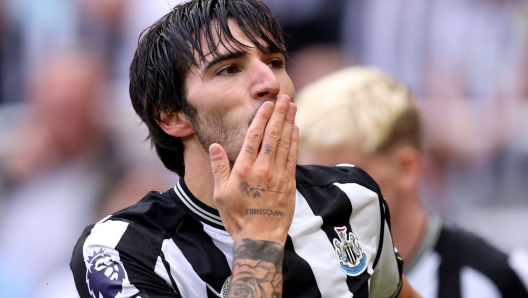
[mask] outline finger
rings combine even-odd
[[[295,104],[290,102],[288,111],[286,114],[284,121],[280,139],[277,145],[277,149],[275,157],[275,166],[279,169],[284,169],[287,161],[290,148],[291,140],[297,108]]]
[[[291,137],[291,141],[287,160],[286,165],[286,170],[293,176],[291,177],[295,177],[296,167],[298,156],[299,131],[298,125],[294,125]]]
[[[277,145],[281,137],[282,129],[285,117],[289,108],[290,100],[289,96],[285,95],[281,95],[276,101],[274,110],[272,115],[265,128],[264,137],[262,141],[261,149],[257,158],[268,163],[272,164],[274,160],[276,152]]]
[[[222,146],[216,143],[209,146],[209,151],[212,171],[214,179],[214,194],[223,194],[225,186],[227,183],[231,171],[229,161],[226,153]],[[219,197],[214,196],[215,204]]]
[[[240,160],[248,160],[252,162],[256,159],[260,146],[264,136],[264,131],[267,124],[273,112],[274,108],[273,102],[264,102],[258,110],[247,132],[241,152],[237,158],[237,162]]]

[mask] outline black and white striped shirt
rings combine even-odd
[[[233,240],[225,230],[218,212],[195,198],[181,178],[174,188],[164,193],[151,192],[135,205],[114,214],[85,229],[74,250],[71,265],[78,293],[81,298],[148,297],[224,297],[229,281],[233,259]],[[393,245],[389,227],[389,212],[376,184],[363,170],[347,165],[331,168],[316,166],[299,166],[297,170],[297,189],[294,216],[286,241],[283,265],[283,297],[392,297],[398,294],[401,283],[401,259],[397,254]]]
[[[521,249],[515,250],[508,255],[493,247],[479,237],[461,229],[443,226],[441,220],[436,217],[430,217],[425,235],[417,251],[404,268],[404,272],[410,283],[424,298],[499,298],[503,297],[528,298],[528,252]]]

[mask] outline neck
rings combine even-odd
[[[194,147],[192,144],[184,144],[185,148],[184,154],[185,172],[184,180],[188,188],[196,198],[205,204],[216,209],[213,198],[214,190],[214,178],[212,173],[210,160],[208,152],[199,144],[194,143]]]
[[[421,242],[423,239],[426,228],[428,216],[420,202],[417,192],[411,198],[410,196],[407,206],[401,206],[400,212],[391,213],[391,231],[394,241],[394,243],[404,260],[410,260],[414,255],[419,247]]]

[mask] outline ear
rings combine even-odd
[[[409,146],[403,146],[397,150],[398,175],[400,176],[401,187],[402,187],[407,191],[416,191],[419,187],[422,170],[422,166],[421,153],[416,148]]]
[[[169,135],[180,138],[186,137],[194,133],[192,126],[187,116],[181,111],[171,112],[167,113],[161,112],[160,115],[160,119],[157,124],[163,129],[163,131]]]

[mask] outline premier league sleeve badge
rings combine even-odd
[[[123,282],[125,279],[125,271],[120,261],[112,257],[112,255],[108,254],[102,249],[95,252],[87,261],[88,265],[87,270],[87,282],[90,293],[93,297],[102,298],[115,298],[123,289]]]

